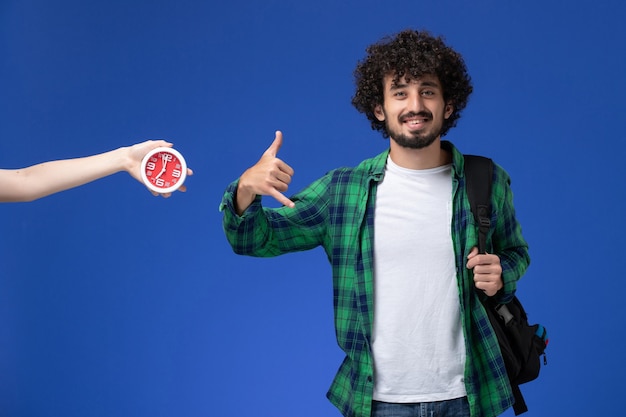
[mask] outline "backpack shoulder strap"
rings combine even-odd
[[[479,227],[479,241],[478,243],[479,253],[486,253],[488,233],[491,225],[491,197],[493,177],[493,161],[486,157],[471,155],[464,155],[465,185],[472,212]],[[513,407],[516,416],[525,412],[528,410],[524,399],[518,384],[510,380],[511,387],[515,401]],[[500,307],[506,308],[506,304]],[[486,305],[485,308],[491,308]]]
[[[490,228],[491,206],[491,192],[493,177],[493,161],[486,157],[471,155],[464,155],[465,177],[466,188],[472,212],[476,221],[479,226],[479,253],[486,253],[487,243],[487,236]]]

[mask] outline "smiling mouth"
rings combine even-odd
[[[430,120],[429,115],[422,113],[409,113],[400,118],[401,122],[406,124],[411,127],[417,127],[426,123]]]
[[[427,123],[431,119],[421,117],[419,118],[411,117],[413,118],[406,118],[402,121],[403,123],[408,129],[413,130],[421,130],[425,128]]]
[[[427,122],[429,120],[427,119],[411,119],[404,122],[411,126],[415,126],[420,125]]]

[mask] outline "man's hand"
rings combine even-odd
[[[473,269],[475,286],[479,289],[484,291],[487,296],[493,296],[503,287],[502,274],[502,269],[500,259],[497,255],[489,254],[478,254],[478,247],[473,247],[468,257],[468,261],[466,265],[467,269]]]
[[[277,157],[277,154],[282,145],[283,138],[281,132],[277,131],[274,141],[271,145],[263,154],[259,161],[253,166],[244,172],[240,178],[237,191],[236,200],[236,210],[240,216],[249,206],[253,202],[257,195],[266,195],[274,198],[283,205],[294,208],[295,204],[283,194],[287,190],[294,172],[292,168]]]

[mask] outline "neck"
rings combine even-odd
[[[441,139],[437,138],[432,144],[424,148],[418,149],[407,148],[399,145],[392,139],[390,139],[390,157],[395,164],[404,168],[418,170],[434,168],[451,163],[453,156],[441,148]]]

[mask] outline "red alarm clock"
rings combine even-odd
[[[160,194],[170,193],[176,190],[183,185],[187,175],[187,164],[181,153],[172,148],[166,147],[158,147],[147,153],[143,159],[141,165],[141,176],[144,183],[150,190]]]

